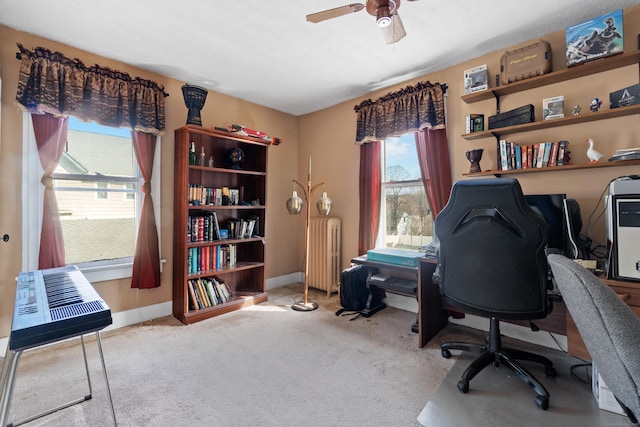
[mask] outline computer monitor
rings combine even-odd
[[[547,224],[548,232],[548,247],[559,250],[568,257],[574,258],[578,256],[578,249],[573,238],[573,226],[571,216],[567,207],[566,194],[530,194],[525,196],[526,202],[543,216]]]

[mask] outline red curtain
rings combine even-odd
[[[157,229],[154,212],[150,181],[151,181],[157,135],[136,131],[132,131],[132,136],[134,148],[138,165],[144,180],[143,188],[144,196],[133,265],[132,288],[152,288],[160,286],[160,265]]]
[[[359,227],[358,250],[359,255],[365,254],[368,250],[374,248],[378,230],[380,218],[381,188],[381,145],[380,141],[375,141],[364,144],[360,146],[360,167],[359,180],[360,218]]]
[[[50,114],[31,114],[40,161],[44,172],[40,182],[45,186],[43,206],[43,214],[39,253],[38,269],[44,269],[65,266],[64,244],[56,197],[53,185],[52,174],[55,170],[62,156],[66,142],[68,130],[68,118],[62,117],[55,117]]]
[[[429,204],[432,210],[432,215],[434,219],[444,207],[448,201],[452,185],[451,172],[447,138],[445,129],[425,129],[415,133],[416,145],[422,181],[424,186]]]

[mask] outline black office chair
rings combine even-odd
[[[434,230],[438,244],[438,265],[433,277],[440,287],[444,300],[467,313],[490,318],[489,334],[485,344],[450,342],[441,344],[442,356],[448,359],[451,355],[450,350],[464,350],[481,354],[464,372],[457,386],[461,392],[468,393],[470,381],[484,368],[492,363],[497,367],[503,362],[538,393],[534,403],[545,411],[549,404],[549,393],[541,383],[516,360],[525,360],[543,364],[547,376],[557,376],[551,361],[542,356],[502,346],[499,325],[500,319],[529,320],[545,318],[552,309],[548,291],[552,286],[548,278],[548,265],[546,260],[547,226],[542,216],[527,205],[518,181],[514,179],[496,178],[457,181],[454,185],[448,203],[436,218]]]

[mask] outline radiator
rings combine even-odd
[[[334,292],[339,292],[340,283],[341,243],[341,222],[339,218],[335,217],[312,217],[310,223],[309,260],[309,278],[308,283],[310,287],[326,291],[328,297]]]

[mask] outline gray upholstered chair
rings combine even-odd
[[[633,311],[605,284],[599,280],[590,272],[575,262],[561,255],[554,254],[547,257],[559,290],[576,325],[599,373],[633,423],[637,423],[637,417],[640,413],[640,321]]]

